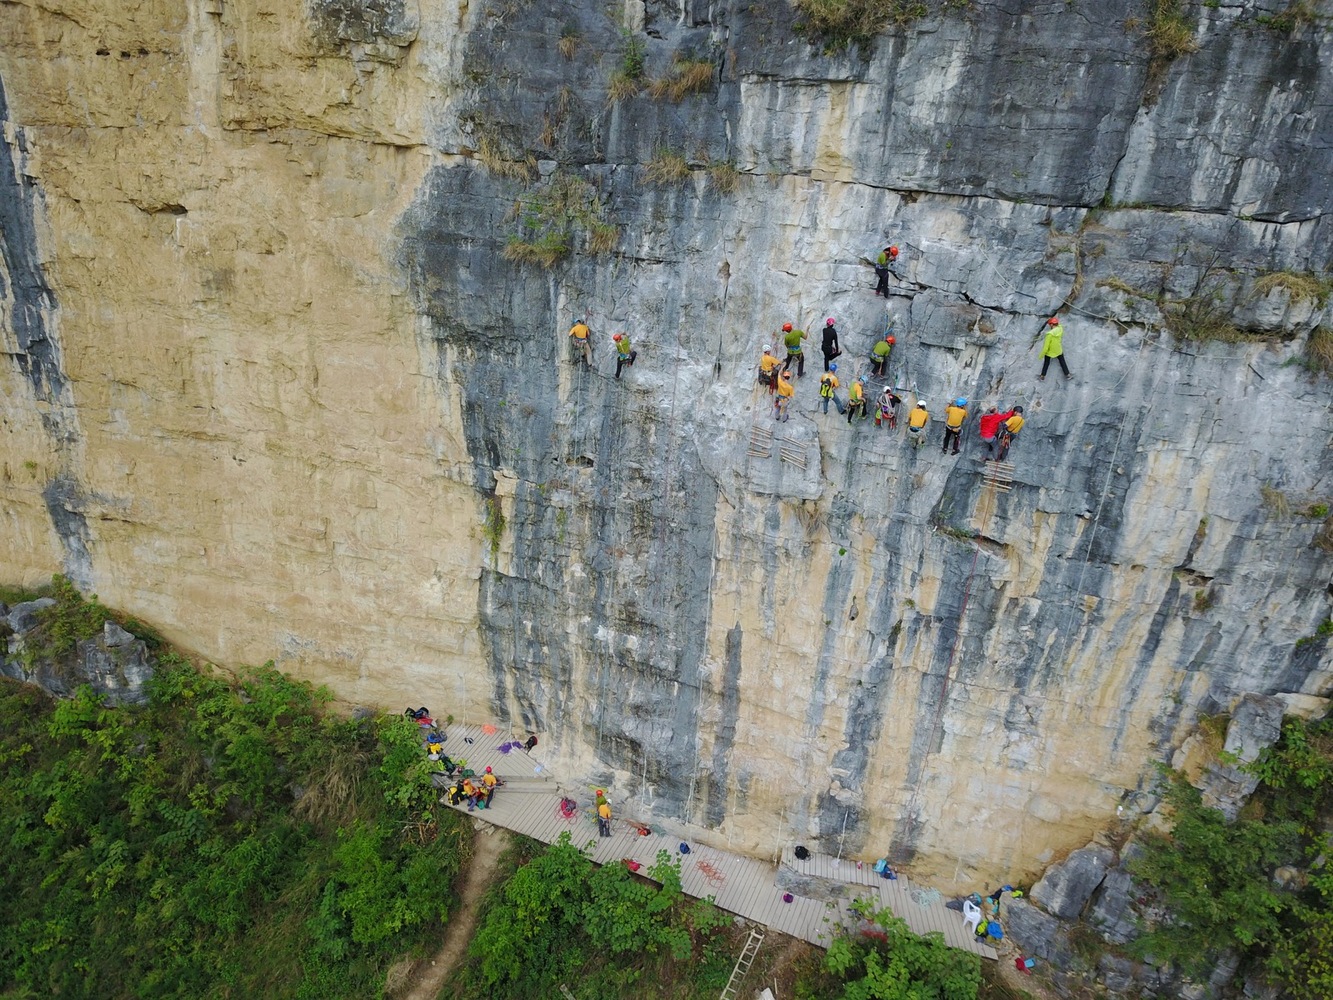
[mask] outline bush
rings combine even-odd
[[[0,992],[78,997],[275,996],[362,997],[378,993],[388,963],[438,930],[451,899],[450,888],[461,862],[457,819],[452,812],[438,824],[417,792],[422,776],[405,764],[403,719],[352,723],[323,714],[327,694],[268,667],[247,671],[235,682],[203,675],[171,653],[158,656],[146,706],[106,709],[88,687],[58,704],[28,685],[0,682],[0,879]],[[425,760],[414,732],[413,760]]]
[[[867,906],[863,911],[869,921],[877,927],[879,933],[860,937],[841,935],[830,944],[825,962],[826,970],[846,979],[842,996],[847,1000],[878,998],[939,998],[943,1000],[974,1000],[981,985],[981,964],[978,956],[949,947],[939,932],[920,937],[911,931],[905,922],[888,910],[870,911]]]
[[[1188,975],[1204,974],[1221,951],[1236,949],[1248,968],[1257,968],[1288,994],[1306,1000],[1328,997],[1333,986],[1333,877],[1326,860],[1333,846],[1322,824],[1333,801],[1333,719],[1310,722],[1288,718],[1277,743],[1244,769],[1260,779],[1259,789],[1239,819],[1229,823],[1219,811],[1203,806],[1201,795],[1180,774],[1168,772],[1165,799],[1174,813],[1170,835],[1150,834],[1142,839],[1143,854],[1128,865],[1135,878],[1152,890],[1152,903],[1164,907],[1163,913],[1130,948],[1138,955],[1175,963]],[[1308,869],[1308,884],[1282,889],[1272,876],[1281,865]]]

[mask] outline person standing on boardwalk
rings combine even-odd
[[[897,409],[901,399],[893,391],[891,387],[885,386],[878,400],[875,419],[875,424],[878,428],[883,422],[887,422],[889,429],[896,429]]]
[[[859,376],[853,379],[849,389],[849,398],[847,412],[847,421],[850,425],[854,416],[859,411],[863,420],[867,418],[865,395],[863,381]]]
[[[764,345],[759,367],[759,383],[766,386],[770,395],[774,393],[777,381],[776,370],[782,363],[772,353],[772,346]]]
[[[820,379],[820,395],[822,399],[823,413],[827,414],[830,400],[834,403],[840,416],[845,412],[845,406],[835,392],[840,384],[836,374],[838,367],[834,362]]]
[[[872,366],[872,376],[880,378],[884,377],[887,370],[887,363],[896,340],[889,332],[884,337],[873,345],[870,354],[870,359]]]
[[[612,836],[611,827],[612,812],[608,802],[603,798],[597,806],[597,815],[599,836],[604,837],[608,837]]]
[[[946,424],[941,452],[948,453],[951,439],[953,446],[952,455],[959,455],[959,447],[961,430],[967,416],[967,398],[959,397],[946,408],[945,417]]]
[[[619,381],[623,367],[627,364],[632,366],[637,356],[637,352],[632,350],[630,341],[626,333],[620,332],[613,335],[613,339],[617,352],[617,364],[615,378]]]
[[[788,409],[794,394],[794,388],[790,382],[789,375],[785,368],[777,369],[777,385],[774,403],[774,419],[786,422],[789,418]]]
[[[803,340],[808,339],[805,331],[793,328],[792,323],[785,323],[782,328],[787,355],[783,365],[784,371],[789,371],[793,361],[797,362],[797,377],[803,377],[804,369]]]
[[[1052,358],[1058,361],[1061,369],[1067,379],[1073,379],[1071,374],[1064,358],[1062,342],[1063,328],[1058,317],[1052,317],[1047,322],[1048,329],[1045,335],[1042,352],[1043,362],[1039,380],[1044,381]]]
[[[834,318],[828,317],[822,333],[822,344],[821,348],[824,358],[824,371],[829,372],[831,363],[841,354]]]
[[[895,246],[888,246],[878,255],[875,265],[875,271],[877,278],[877,283],[874,294],[888,297],[888,278],[891,267],[899,255],[899,249]]]
[[[925,438],[925,429],[930,419],[926,404],[920,399],[909,415],[908,436],[914,447],[919,448]]]
[[[569,335],[577,353],[581,353],[587,367],[592,368],[592,352],[590,336],[590,329],[581,318],[570,328]]]
[[[1001,424],[1013,415],[1013,410],[1000,413],[997,406],[992,405],[980,419],[979,430],[980,439],[987,445],[987,461],[994,457],[994,448],[998,432]]]

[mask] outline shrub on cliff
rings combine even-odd
[[[1237,820],[1229,823],[1220,811],[1204,806],[1200,793],[1179,774],[1170,774],[1165,798],[1174,812],[1171,834],[1145,836],[1143,854],[1129,866],[1133,876],[1154,891],[1154,920],[1132,946],[1137,954],[1176,964],[1188,975],[1203,975],[1221,952],[1233,949],[1292,996],[1305,1000],[1333,996],[1333,873],[1328,862],[1333,853],[1333,840],[1325,828],[1333,801],[1333,720],[1308,722],[1288,718],[1279,741],[1245,769],[1260,779],[1260,786]]]

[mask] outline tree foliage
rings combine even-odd
[[[35,688],[6,681],[0,687],[0,922],[0,992],[103,998],[296,996],[361,997],[375,993],[387,965],[445,919],[453,875],[460,869],[460,838],[435,825],[423,792],[430,780],[407,763],[402,722],[343,721],[322,712],[326,694],[265,666],[234,681],[201,674],[175,656],[163,655],[144,707],[108,708],[86,687],[70,700],[55,702]],[[53,643],[100,625],[101,607],[48,617]],[[417,742],[413,760],[425,759]]]
[[[501,998],[558,995],[560,984],[576,980],[583,984],[578,996],[623,996],[654,962],[705,961],[717,930],[731,922],[707,901],[686,902],[681,886],[679,862],[662,850],[646,872],[656,884],[633,876],[623,864],[596,866],[565,835],[522,867],[490,895],[470,952],[473,962],[462,988],[469,997]]]
[[[919,936],[889,910],[871,910],[864,909],[866,918],[874,927],[871,933],[839,936],[830,945],[825,963],[827,969],[845,980],[841,997],[845,1000],[975,1000],[981,984],[980,959],[975,955],[949,947],[939,933]]]
[[[1279,741],[1245,769],[1261,780],[1257,791],[1238,819],[1228,822],[1220,811],[1204,806],[1200,793],[1179,774],[1168,774],[1166,798],[1174,813],[1171,833],[1143,837],[1143,854],[1129,865],[1132,875],[1154,891],[1145,931],[1132,945],[1137,954],[1174,963],[1188,975],[1202,974],[1221,951],[1234,948],[1290,995],[1305,1000],[1333,996],[1333,875],[1327,863],[1333,847],[1326,832],[1333,793],[1333,720],[1310,722],[1288,718]],[[1275,871],[1289,867],[1288,877],[1276,879]]]

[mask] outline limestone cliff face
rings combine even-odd
[[[1331,556],[1314,544],[1333,493],[1329,383],[1300,364],[1327,311],[1325,286],[1333,256],[1333,36],[1326,16],[1282,32],[1261,22],[1283,5],[1247,2],[1195,9],[1197,51],[1168,63],[1150,56],[1140,3],[975,3],[884,36],[872,50],[826,55],[802,39],[783,5],[629,3],[622,12],[581,4],[219,0],[123,5],[38,0],[0,5],[6,155],[0,159],[3,238],[2,576],[36,580],[56,569],[221,662],[276,660],[356,700],[491,716],[539,731],[565,772],[612,783],[628,810],[760,853],[791,837],[870,856],[890,851],[945,882],[1028,871],[1078,845],[1134,797],[1198,715],[1255,692],[1315,711],[1333,679],[1326,641],[1303,642],[1330,613]],[[928,447],[816,411],[817,344],[789,422],[776,425],[752,378],[760,346],[787,320],[814,331],[837,318],[846,375],[893,323],[893,381],[935,414]],[[939,454],[943,403],[958,395],[1026,407],[1012,490],[986,483],[971,422],[963,457]],[[684,73],[678,54],[713,66],[698,93],[609,95],[633,39],[651,81]],[[1039,381],[1035,336],[1058,310],[1075,379]],[[904,249],[887,304],[863,260],[890,240]],[[1166,328],[1215,327],[1221,318],[1264,340],[1180,343]],[[596,371],[572,364],[565,332],[582,315],[594,328]],[[610,332],[632,334],[639,362],[616,383]],[[520,259],[544,239],[568,249],[549,270]]]

